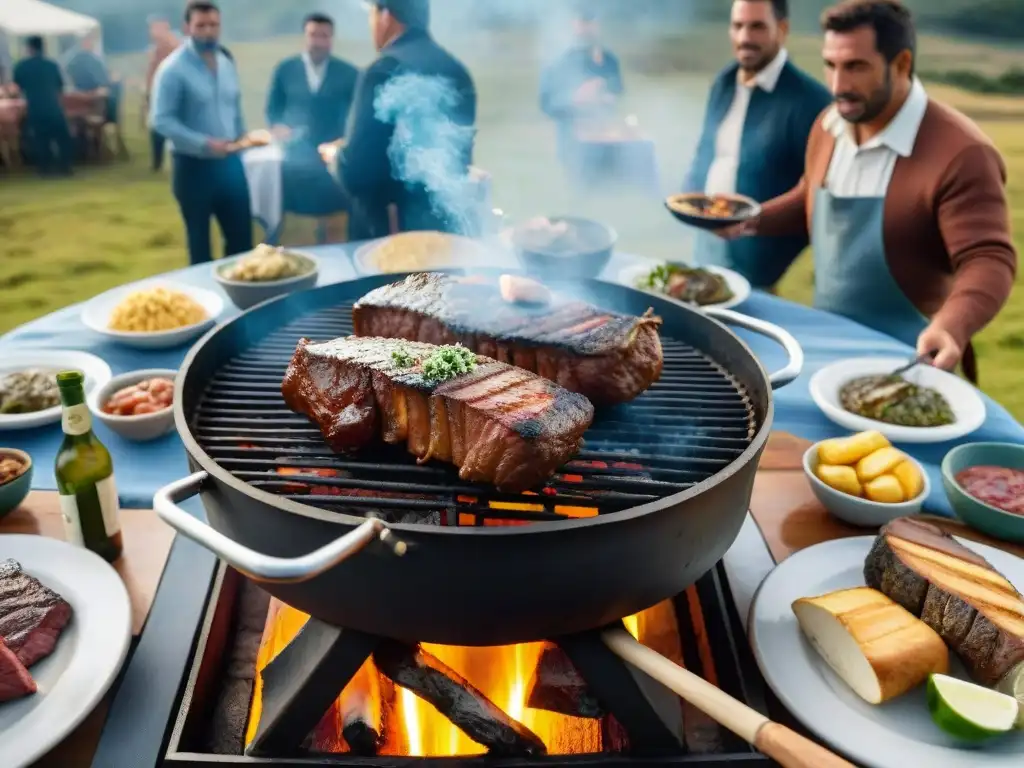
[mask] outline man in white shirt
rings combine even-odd
[[[344,196],[321,160],[317,146],[342,139],[360,75],[358,69],[349,63],[332,55],[334,23],[330,17],[320,13],[307,16],[303,25],[305,48],[301,54],[281,61],[273,75],[266,108],[266,120],[275,136],[286,143],[286,160],[283,168],[284,210],[308,216],[326,216],[345,209]]]
[[[791,188],[802,177],[807,137],[816,118],[832,100],[827,88],[791,64],[784,46],[789,29],[787,0],[734,0],[731,11],[730,36],[737,61],[721,72],[712,87],[698,150],[684,185],[686,191],[708,194],[742,194],[763,202]],[[742,273],[757,288],[771,289],[808,242],[805,237],[761,238],[726,243],[712,236],[697,237],[695,259],[699,264],[724,266]]]

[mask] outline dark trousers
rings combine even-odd
[[[315,145],[302,143],[289,146],[282,167],[283,207],[285,212],[309,217],[324,217],[348,210],[347,196],[328,170]]]
[[[32,162],[35,163],[39,172],[46,175],[57,173],[64,174],[71,172],[74,146],[65,116],[61,115],[43,115],[37,116],[29,115],[27,122],[27,131]]]
[[[150,140],[152,159],[152,167],[154,171],[158,171],[162,169],[165,155],[165,145],[166,141],[164,137],[154,130],[150,130]]]
[[[210,262],[212,258],[210,223],[211,217],[216,219],[224,239],[224,255],[228,256],[252,250],[252,220],[249,191],[242,161],[237,155],[219,159],[205,159],[173,154],[173,190],[181,211],[186,229],[191,264]]]

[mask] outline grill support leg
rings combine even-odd
[[[606,712],[611,713],[627,732],[631,754],[639,757],[676,755],[685,750],[681,702],[676,695],[644,673],[630,666],[609,650],[602,640],[599,632],[587,632],[558,639],[557,643],[566,653]]]
[[[262,708],[257,734],[246,753],[251,757],[270,756],[278,757],[299,754],[303,743],[348,683],[378,646],[379,639],[354,630],[337,628],[311,617],[301,631],[263,671]]]

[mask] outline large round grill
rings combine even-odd
[[[758,428],[756,412],[743,386],[719,365],[694,348],[663,334],[664,372],[656,385],[631,404],[599,410],[581,452],[536,493],[525,496],[499,493],[491,487],[462,482],[454,467],[434,462],[420,466],[403,446],[382,446],[345,456],[331,453],[314,424],[287,409],[280,393],[281,381],[300,337],[321,341],[351,334],[352,301],[303,313],[225,361],[209,380],[191,419],[191,430],[201,448],[224,469],[254,487],[313,507],[358,515],[375,515],[392,522],[452,526],[520,525],[531,522],[575,519],[631,508],[678,493],[710,477],[739,457],[749,446]]]

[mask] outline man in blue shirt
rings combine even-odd
[[[221,14],[215,3],[190,0],[184,13],[188,39],[161,63],[155,77],[150,109],[150,126],[171,143],[173,162],[173,189],[185,223],[191,262],[195,264],[212,261],[209,227],[211,217],[216,218],[225,242],[224,254],[228,256],[252,250],[252,223],[249,190],[242,161],[231,145],[244,134],[239,78],[231,55],[219,44]]]
[[[63,76],[57,63],[45,57],[42,37],[34,36],[26,40],[26,57],[15,66],[13,77],[27,104],[26,131],[31,158],[42,175],[71,175],[73,145],[62,104],[64,85]]]
[[[803,176],[807,138],[816,119],[832,100],[828,89],[790,63],[784,45],[788,32],[788,0],[733,0],[729,33],[737,60],[719,75],[711,88],[703,128],[696,155],[684,185],[684,191],[711,194],[739,193],[764,203],[793,188]],[[756,288],[771,290],[807,244],[807,237],[758,237],[726,242],[702,232],[696,238],[695,262],[726,267],[745,275]]]
[[[282,170],[285,211],[308,216],[326,216],[346,209],[345,196],[326,168],[318,152],[318,146],[341,139],[344,135],[359,76],[358,68],[345,61],[331,55],[335,24],[329,16],[317,13],[308,16],[303,23],[305,49],[301,55],[287,58],[278,65],[273,74],[266,109],[266,120],[276,138],[286,142],[286,155]]]
[[[575,131],[583,121],[601,119],[611,115],[624,89],[619,61],[615,55],[600,44],[600,28],[595,12],[579,5],[573,22],[574,44],[541,72],[540,103],[542,111],[556,123],[559,158],[572,169],[575,161]]]
[[[81,92],[91,92],[110,87],[111,83],[111,77],[108,68],[103,60],[95,51],[98,35],[94,32],[84,37],[77,48],[67,60],[65,69],[74,89]]]

